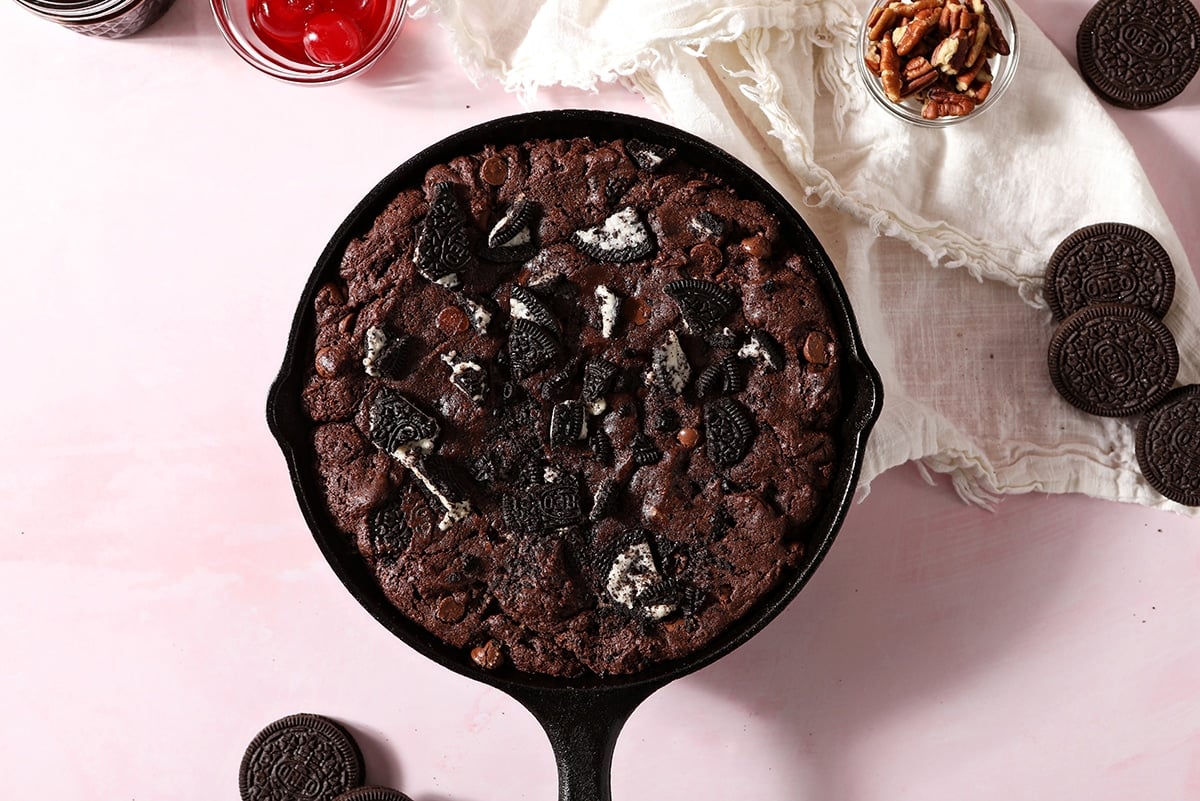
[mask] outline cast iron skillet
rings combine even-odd
[[[324,556],[350,592],[378,620],[405,643],[444,667],[502,690],[526,707],[543,726],[554,749],[559,775],[560,801],[610,801],[610,763],[619,731],[636,706],[657,689],[720,658],[749,639],[779,613],[807,582],[828,550],[851,502],[868,434],[882,405],[882,381],[865,353],[845,291],[826,253],[804,221],[769,184],[727,153],[690,134],[653,121],[615,113],[573,110],[529,113],[491,121],[455,134],[418,154],[388,175],[350,213],[321,255],[299,301],[282,367],[269,393],[267,420],[285,455],[300,508]],[[778,215],[786,235],[817,273],[841,335],[845,414],[835,434],[840,453],[826,507],[805,535],[805,561],[749,613],[707,646],[688,657],[654,666],[630,676],[566,679],[521,673],[512,669],[488,672],[475,665],[464,650],[449,647],[401,614],[385,597],[374,575],[349,539],[340,533],[324,508],[309,435],[313,426],[301,407],[301,391],[315,342],[314,297],[319,287],[336,277],[345,246],[368,229],[373,220],[400,190],[421,184],[427,169],[454,157],[478,151],[488,144],[503,145],[540,137],[563,138],[585,135],[600,139],[630,137],[674,147],[685,161],[704,166],[723,178],[743,196],[761,199]]]

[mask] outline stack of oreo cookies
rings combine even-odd
[[[1101,223],[1080,229],[1066,238],[1054,251],[1047,268],[1044,293],[1054,317],[1061,323],[1050,340],[1047,366],[1055,388],[1070,404],[1093,415],[1121,418],[1143,415],[1137,427],[1136,448],[1139,465],[1150,484],[1165,497],[1185,505],[1200,506],[1200,384],[1173,389],[1179,366],[1179,352],[1172,333],[1163,321],[1174,296],[1175,275],[1171,260],[1159,242],[1147,232],[1125,223]]]
[[[242,801],[412,801],[407,795],[391,788],[363,785],[364,761],[359,745],[348,731],[333,720],[316,714],[302,713],[288,716],[270,724],[255,736],[244,754],[239,773],[239,790]]]

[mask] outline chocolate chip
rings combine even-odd
[[[450,334],[458,334],[466,332],[471,325],[465,313],[459,308],[455,306],[446,306],[438,315],[436,319],[436,323],[439,329],[445,333]]]
[[[450,288],[457,288],[461,283],[462,274],[472,266],[472,257],[465,225],[465,216],[456,198],[453,183],[444,182],[436,184],[429,211],[418,233],[413,259],[417,271],[428,280]]]
[[[447,623],[458,623],[465,617],[466,609],[463,603],[451,596],[447,596],[440,600],[435,613],[438,620]]]
[[[552,408],[549,429],[549,440],[552,445],[566,445],[585,437],[585,412],[582,402],[575,400],[567,400],[555,404]]]
[[[314,366],[317,374],[324,378],[331,378],[335,376],[340,372],[342,365],[342,360],[341,355],[337,349],[330,347],[326,347],[318,350],[316,354]]]
[[[501,158],[497,156],[492,156],[485,159],[482,164],[480,170],[480,177],[486,183],[494,187],[498,187],[503,185],[507,177],[508,171],[507,163]]]
[[[718,285],[701,279],[680,279],[666,284],[665,291],[678,305],[687,328],[694,333],[705,334],[718,325],[724,317],[736,309],[739,304],[737,296]]]
[[[541,325],[525,319],[517,319],[512,322],[507,348],[510,369],[514,378],[522,380],[554,364],[562,355],[562,347],[552,332]]]
[[[748,410],[738,402],[726,397],[707,403],[704,408],[704,420],[707,439],[707,453],[714,464],[725,467],[739,463],[747,454],[755,435],[753,419]]]
[[[760,259],[770,257],[772,250],[769,240],[761,234],[756,234],[754,236],[744,239],[741,244],[744,250],[752,257]]]
[[[470,653],[472,661],[485,670],[496,670],[504,664],[504,656],[500,643],[492,638],[483,644],[472,649]]]
[[[721,250],[710,242],[703,242],[693,247],[689,252],[689,258],[692,264],[700,271],[708,275],[715,274],[722,267],[724,259]]]
[[[607,218],[599,225],[575,231],[569,239],[583,253],[599,261],[622,263],[634,262],[649,257],[654,251],[656,244],[652,233],[642,221],[636,209],[627,207]]]
[[[352,736],[341,726],[328,718],[311,714],[299,714],[286,717],[269,724],[253,738],[244,755],[239,769],[239,789],[242,801],[295,801],[300,798],[315,799],[330,799],[361,785],[364,771],[362,754]]]
[[[625,149],[630,158],[642,169],[651,173],[655,173],[675,155],[676,149],[654,143],[649,143],[636,139],[630,139],[625,142]]]
[[[829,339],[823,332],[813,330],[807,335],[803,347],[803,354],[806,361],[816,366],[825,366],[828,362],[827,347],[829,343]]]
[[[391,388],[385,387],[376,394],[369,411],[369,426],[372,442],[383,451],[394,455],[407,454],[414,450],[427,452],[432,446],[432,441],[441,431],[435,419],[424,413],[407,398]]]
[[[700,432],[695,428],[687,427],[679,430],[677,438],[680,444],[686,448],[692,448],[700,441]]]

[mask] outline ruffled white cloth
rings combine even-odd
[[[1176,299],[1167,320],[1182,353],[1179,383],[1200,382],[1200,294],[1182,248],[1129,144],[1062,55],[1019,8],[1014,8],[1022,48],[1014,84],[988,113],[946,130],[919,129],[896,121],[869,101],[856,73],[855,35],[866,0],[533,0],[426,0],[453,34],[460,59],[474,73],[495,76],[511,91],[528,93],[548,84],[590,88],[600,81],[623,80],[647,97],[671,123],[717,143],[769,179],[804,215],[838,267],[857,313],[866,344],[885,381],[885,407],[867,453],[862,485],[886,469],[910,461],[950,477],[960,496],[984,504],[1007,492],[1069,492],[1184,511],[1149,488],[1135,462],[1133,421],[1097,418],[1075,410],[1055,393],[1047,375],[1046,348],[1055,326],[1042,295],[1044,267],[1055,246],[1077,227],[1103,221],[1131,222],[1155,235],[1173,258],[1177,275]]]

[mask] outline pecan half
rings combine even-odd
[[[940,87],[934,87],[929,90],[922,109],[922,117],[926,119],[934,119],[947,116],[964,116],[972,112],[977,104],[976,100],[964,94]]]
[[[885,37],[880,44],[880,76],[885,94],[893,102],[899,102],[902,98],[902,85],[901,78],[898,72],[899,68],[899,58],[894,45],[890,37]]]

